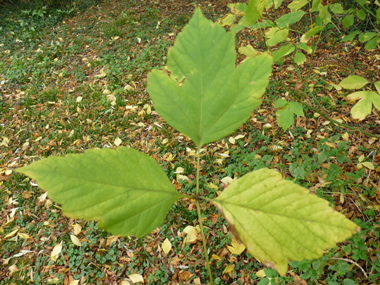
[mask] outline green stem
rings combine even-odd
[[[198,198],[197,197],[196,204],[198,218],[202,240],[205,258],[206,260],[206,266],[208,270],[209,276],[210,281],[211,285],[214,285],[210,264],[208,256],[207,244],[203,229],[203,223],[202,219],[200,203]],[[197,165],[196,186],[196,195],[194,196],[198,197],[199,193],[199,188],[200,158],[200,149],[198,146],[197,153]]]
[[[376,15],[370,10],[358,1],[355,2],[362,7],[365,11],[371,15],[376,19],[379,21],[380,21],[380,18],[376,17],[378,16]]]
[[[199,176],[200,170],[200,150],[198,146],[197,153],[197,164],[196,181],[196,191],[195,195],[198,196],[199,194],[199,178],[200,174]]]
[[[209,276],[210,281],[211,285],[214,285],[210,264],[208,256],[208,253],[206,240],[203,229],[203,224],[202,220],[201,211],[199,200],[197,200],[196,203],[197,210],[200,229],[203,245],[205,258],[206,260],[206,266],[208,270]]]

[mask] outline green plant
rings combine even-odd
[[[154,70],[148,75],[148,91],[154,102],[154,107],[168,123],[193,140],[197,146],[196,189],[189,195],[177,192],[155,160],[136,150],[120,146],[117,150],[105,149],[86,150],[83,154],[70,154],[63,158],[51,157],[16,170],[38,181],[40,187],[48,192],[50,197],[63,205],[62,211],[69,217],[99,221],[99,227],[116,235],[143,237],[161,225],[167,212],[178,199],[195,199],[200,230],[210,282],[213,283],[202,219],[201,208],[204,203],[211,202],[223,213],[236,239],[246,245],[248,252],[265,264],[274,268],[283,276],[287,271],[288,259],[301,260],[321,257],[323,249],[334,246],[336,242],[344,240],[359,229],[355,224],[330,208],[327,201],[310,194],[308,190],[288,180],[284,180],[278,171],[264,168],[248,173],[229,186],[217,198],[208,198],[200,189],[200,148],[231,133],[249,118],[253,109],[259,106],[272,69],[272,57],[266,53],[247,59],[235,69],[236,54],[233,33],[205,19],[198,8],[193,17],[178,37],[173,48],[169,50],[167,67],[171,74],[169,78],[166,71]],[[268,276],[276,276],[272,271],[268,271]]]
[[[380,18],[380,8],[376,7],[376,12],[372,11],[365,0],[355,0],[357,9],[350,8],[345,11],[341,3],[326,4],[319,0],[294,0],[286,6],[291,12],[279,17],[275,11],[283,4],[283,0],[250,0],[248,5],[244,3],[234,3],[227,5],[232,11],[218,21],[223,26],[230,26],[231,31],[237,33],[245,28],[259,32],[263,39],[266,51],[270,51],[276,64],[282,64],[286,59],[290,59],[302,85],[302,91],[292,92],[285,84],[281,84],[292,96],[293,102],[284,98],[275,101],[275,105],[278,125],[285,130],[294,124],[294,115],[304,116],[303,107],[309,107],[312,111],[320,113],[326,119],[333,123],[345,128],[361,132],[367,135],[377,137],[376,135],[334,120],[329,115],[329,110],[323,107],[309,83],[311,78],[312,64],[318,45],[322,44],[326,34],[332,33],[333,28],[339,31],[338,25],[343,29],[347,29],[354,24],[354,13],[361,20],[372,17],[371,27],[375,29],[362,33],[356,30],[344,37],[342,41],[352,41],[358,33],[360,42],[367,42],[365,49],[374,49],[380,41],[378,33],[378,26]],[[249,45],[239,47],[239,52],[247,57],[254,57],[261,53]],[[374,100],[374,96],[364,92],[351,100],[358,100],[362,94],[365,98],[358,105],[363,106],[366,101]],[[306,96],[310,97],[318,108],[313,107],[305,103]],[[287,41],[290,33],[297,34],[298,41]],[[309,61],[308,71],[303,73],[300,67]],[[299,26],[302,21],[310,21],[311,24]],[[273,77],[277,76],[273,70]],[[340,86],[330,84],[336,88]],[[316,84],[311,84],[317,86],[322,79]],[[380,4],[376,2],[377,7]]]

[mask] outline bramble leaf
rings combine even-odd
[[[246,10],[246,23],[249,25],[256,23],[256,22],[260,17],[261,19],[261,14],[265,7],[265,6],[268,2],[268,0],[250,0]]]
[[[301,52],[296,51],[298,52],[295,53],[294,62],[298,65],[299,65],[303,64],[306,60],[306,56]]]
[[[290,53],[294,51],[294,46],[290,44],[287,45],[283,46],[282,46],[277,50],[272,53],[273,59],[275,62],[283,59],[284,56],[289,54]]]
[[[212,200],[226,218],[235,237],[246,245],[247,251],[266,265],[274,268],[282,275],[286,274],[288,266],[288,259],[300,261],[304,259],[310,259],[322,257],[324,249],[332,247],[337,243],[346,239],[359,230],[358,226],[328,206],[328,201],[311,194],[308,190],[288,180],[283,180],[281,174],[275,170],[263,168],[242,177],[225,189],[220,196]]]
[[[380,96],[378,93],[371,91],[359,91],[361,92],[356,92],[351,94],[346,97],[350,101],[354,101],[359,100],[359,101],[351,110],[352,118],[360,120],[364,120],[366,116],[370,114],[372,110],[372,104],[374,105],[376,109],[380,110]]]
[[[294,11],[297,11],[309,3],[309,0],[295,0],[287,6],[289,7],[287,8],[291,9],[292,13]]]
[[[376,89],[379,94],[380,94],[380,81],[378,81],[374,83]]]
[[[261,97],[267,85],[272,66],[272,57],[266,53],[247,59],[235,69],[236,56],[234,34],[226,31],[221,27],[204,18],[198,8],[189,23],[178,36],[174,46],[169,50],[167,67],[171,74],[170,78],[165,71],[153,70],[148,76],[148,91],[154,102],[154,106],[160,115],[172,126],[189,137],[199,146],[203,145],[221,138],[232,132],[248,119],[253,109],[261,104]]]
[[[359,89],[365,86],[368,82],[369,81],[360,76],[354,75],[352,75],[348,77],[344,79],[343,79],[339,85],[343,88],[348,89]]]
[[[297,102],[293,101],[289,102],[283,99],[279,99],[274,102],[274,106],[275,108],[279,108],[283,107],[283,109],[277,110],[276,113],[278,117],[277,118],[277,122],[280,127],[285,131],[286,130],[292,125],[294,124],[294,114],[298,115],[299,116],[304,116],[302,105]]]
[[[305,13],[305,12],[301,10],[296,12],[286,14],[282,16],[278,19],[276,21],[278,27],[287,27],[291,24],[298,22],[302,18]]]
[[[276,27],[268,29],[265,33],[265,35],[267,38],[266,44],[269,46],[273,46],[287,39],[288,33],[289,33],[289,29],[285,28],[281,29]]]
[[[351,14],[351,15],[346,16],[343,20],[342,22],[345,28],[347,28],[353,25],[354,21],[354,15]]]
[[[177,192],[156,161],[145,154],[125,147],[120,147],[115,150],[109,149],[96,149],[88,150],[81,154],[69,154],[64,157],[56,157],[52,156],[16,170],[17,172],[25,174],[37,181],[40,188],[48,192],[48,196],[58,203],[62,204],[63,213],[71,218],[92,220],[99,221],[99,227],[115,235],[133,235],[140,237],[147,235],[157,227],[161,225],[168,211],[173,203],[184,196]]]
[[[274,6],[275,10],[276,9],[281,6],[281,5],[283,1],[284,0],[269,0],[266,6],[267,10],[268,9]]]
[[[251,45],[246,45],[248,46],[242,46],[238,49],[239,53],[240,53],[248,57],[254,57],[260,54],[260,52],[259,52],[252,47]]]

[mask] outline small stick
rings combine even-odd
[[[364,269],[356,262],[352,260],[344,258],[332,257],[328,259],[342,260],[353,264],[354,264],[358,267],[360,268],[364,275],[367,280],[368,278],[368,276]]]

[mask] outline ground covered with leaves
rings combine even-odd
[[[0,52],[0,242],[1,263],[0,284],[129,284],[143,282],[147,284],[206,284],[207,276],[194,201],[180,201],[173,206],[163,225],[144,238],[112,236],[98,229],[95,222],[68,219],[61,214],[60,206],[49,199],[36,183],[12,170],[51,155],[62,156],[69,153],[82,153],[85,149],[126,146],[146,152],[161,165],[177,189],[188,194],[194,193],[196,160],[194,144],[186,137],[172,129],[157,113],[146,91],[147,72],[165,67],[167,51],[198,5],[206,17],[215,21],[228,13],[227,1],[144,1],[121,0],[115,1],[92,2],[85,10],[51,10],[44,8],[9,9],[2,13]],[[333,207],[362,228],[360,233],[331,249],[327,249],[324,258],[308,261],[291,261],[286,277],[280,277],[275,270],[267,268],[251,256],[233,238],[227,223],[214,206],[203,202],[204,225],[216,284],[380,284],[380,190],[379,115],[376,110],[359,123],[349,113],[353,105],[345,100],[349,92],[337,87],[344,77],[354,74],[376,81],[380,80],[379,48],[367,52],[362,43],[348,44],[341,42],[342,35],[338,28],[323,35],[310,67],[311,75],[306,83],[311,93],[304,93],[301,77],[309,71],[309,65],[305,63],[299,75],[288,60],[275,67],[261,107],[252,113],[250,120],[231,135],[202,149],[201,185],[208,198],[215,197],[235,179],[251,171],[266,167],[277,169],[285,176],[329,201]],[[293,126],[285,132],[278,125],[273,100],[298,96],[306,104],[304,117],[297,117]],[[250,44],[259,50],[265,46],[258,33],[242,31],[237,34],[237,47]],[[370,136],[335,125],[314,109],[322,108],[333,119],[374,135]],[[301,21],[299,30],[308,24]],[[243,60],[244,56],[240,54],[237,61]]]

